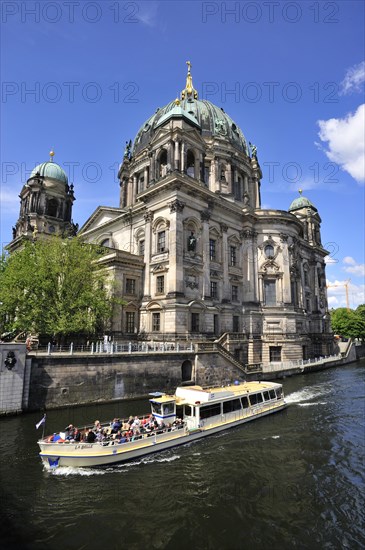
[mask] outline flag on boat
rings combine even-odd
[[[45,423],[46,419],[46,415],[45,413],[43,417],[36,425],[36,429],[38,429],[41,425]]]

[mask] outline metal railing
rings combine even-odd
[[[44,346],[39,345],[37,349],[31,352],[35,354],[49,355],[66,354],[70,355],[79,354],[88,354],[92,355],[103,354],[113,354],[154,353],[169,353],[194,352],[196,344],[192,342],[155,342],[151,341],[147,342],[131,342],[125,343],[98,341],[83,345],[78,345],[71,343],[63,346],[50,343]]]
[[[267,364],[262,364],[262,372],[266,373],[270,372],[274,372],[299,368],[303,371],[308,367],[313,365],[324,364],[333,361],[338,361],[342,359],[341,353],[336,355],[326,356],[322,357],[312,358],[304,360],[304,359],[292,361],[284,362],[274,362]]]

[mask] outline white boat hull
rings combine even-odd
[[[44,464],[48,467],[70,466],[75,467],[89,467],[104,466],[133,460],[180,445],[182,445],[224,430],[279,411],[286,407],[285,401],[281,400],[270,406],[248,411],[246,415],[239,414],[239,418],[222,421],[217,425],[205,426],[197,430],[189,430],[185,427],[178,429],[164,432],[160,434],[144,435],[142,439],[121,443],[110,442],[106,445],[101,443],[77,443],[71,442],[55,443],[42,440],[38,441],[41,450],[40,456]]]

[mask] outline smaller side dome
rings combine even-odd
[[[30,178],[34,178],[38,172],[40,176],[51,178],[62,182],[66,184],[68,183],[68,179],[66,174],[62,168],[56,163],[51,161],[50,161],[39,164],[35,167],[30,174]]]
[[[317,209],[309,199],[301,195],[300,196],[293,200],[288,210],[290,212],[291,212],[305,208],[309,207],[316,211],[317,211]]]

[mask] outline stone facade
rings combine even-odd
[[[30,362],[26,358],[25,344],[1,343],[0,346],[0,415],[5,414],[13,414],[22,411],[27,405],[27,401],[29,385]]]
[[[216,339],[227,333],[240,333],[244,336],[233,351],[244,363],[283,361],[331,353],[332,340],[327,304],[324,259],[327,253],[322,247],[320,237],[320,216],[311,202],[303,197],[294,201],[288,210],[261,210],[261,171],[255,146],[249,148],[241,131],[224,111],[207,101],[198,101],[189,70],[187,82],[181,101],[177,100],[160,109],[143,125],[134,142],[128,144],[119,170],[120,186],[120,206],[112,209],[100,207],[83,226],[80,233],[85,240],[102,244],[142,259],[143,263],[127,276],[123,263],[115,267],[116,279],[123,281],[122,294],[128,289],[129,310],[116,312],[111,331],[116,335],[143,334],[144,338],[159,340],[178,339]]]

